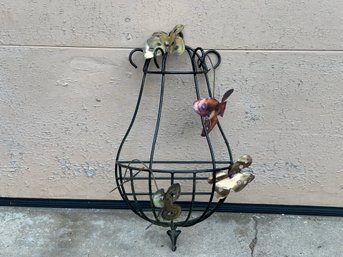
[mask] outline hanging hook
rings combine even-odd
[[[198,58],[197,63],[199,68],[200,68],[203,62],[205,52],[204,52],[203,48],[199,47],[197,47],[197,48],[193,50],[193,54],[191,58],[194,59],[196,55]],[[200,51],[201,53],[201,55],[196,52]]]
[[[205,63],[205,59],[207,55],[208,56],[210,54],[214,54],[217,58],[217,62],[213,65],[213,69],[215,69],[220,65],[221,61],[221,57],[219,53],[215,50],[213,49],[209,49],[211,50],[206,51],[204,54],[199,67]]]
[[[164,53],[164,52],[162,48],[158,47],[159,48],[155,48],[153,53],[154,57],[152,58],[154,58],[154,62],[158,70],[159,68],[160,70],[160,66],[158,65],[157,58],[156,59],[159,50],[160,51],[161,51],[163,57]]]
[[[193,50],[193,54],[191,58],[193,59],[195,58],[195,54],[199,59],[202,59],[204,55],[204,50],[200,47],[198,47]],[[200,51],[201,53],[201,55],[200,55],[196,52]]]
[[[143,49],[139,48],[136,48],[132,50],[129,55],[129,61],[131,65],[135,68],[137,68],[137,65],[133,62],[132,57],[135,52],[140,51],[138,52],[143,52]]]

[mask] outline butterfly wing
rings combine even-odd
[[[232,94],[234,90],[232,89],[231,89],[227,91],[223,96],[221,101],[222,103],[227,100],[228,97]]]
[[[185,27],[181,24],[178,24],[178,26],[177,24],[169,34],[169,42],[170,44],[174,42],[177,36],[181,33],[184,28]]]
[[[164,196],[164,205],[161,213],[161,217],[166,220],[172,220],[176,219],[180,216],[181,212],[181,206],[178,205],[174,203],[179,197],[181,192],[181,188],[179,183],[175,183],[177,184],[172,184],[168,189]]]
[[[215,126],[216,125],[218,121],[218,117],[216,112],[214,111],[213,111],[208,119],[205,120],[205,127],[202,131],[201,136],[206,136],[205,128],[207,131],[207,134],[209,134]]]
[[[184,28],[185,27],[181,24],[179,24],[174,27],[174,28],[169,34],[169,53],[171,54],[175,51],[176,53],[180,55],[184,52],[185,48],[185,44],[183,38],[180,36],[182,35],[181,33]]]
[[[230,176],[231,176],[241,171],[241,170],[250,166],[252,162],[252,158],[251,156],[246,154],[246,155],[241,156],[230,168],[228,174]]]
[[[233,185],[232,189],[236,192],[238,192],[244,189],[247,185],[248,184],[255,178],[254,174],[251,172],[241,172],[243,173],[239,173],[235,174],[233,178],[228,180],[232,180],[234,184]]]
[[[169,37],[167,33],[163,32],[154,32],[151,37],[146,41],[144,50],[143,54],[146,59],[150,59],[154,57],[154,52],[156,48],[161,48],[163,52],[163,54],[166,53],[167,49],[167,46],[169,42]],[[158,56],[162,54],[161,51],[157,51],[156,54],[156,56]]]
[[[175,40],[174,45],[172,45],[170,49],[171,49],[170,52],[173,53],[175,51],[178,55],[182,55],[184,53],[185,49],[185,44],[183,39],[181,38],[183,37],[177,36]]]

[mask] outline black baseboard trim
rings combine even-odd
[[[343,217],[343,207],[310,206],[290,205],[260,204],[229,203],[224,203],[216,210],[219,212],[251,213],[270,214],[302,215],[327,216],[334,216]],[[123,200],[97,200],[75,199],[55,199],[33,198],[22,198],[0,197],[0,206],[25,207],[55,208],[69,208],[92,209],[129,209],[128,205]],[[200,202],[196,202],[194,205],[195,208],[203,208],[208,203]],[[146,202],[142,202],[142,208],[149,208],[150,204],[147,200]]]

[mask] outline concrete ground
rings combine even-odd
[[[206,220],[192,227],[186,228],[181,228],[182,232],[178,239],[176,252],[170,251],[170,241],[166,234],[166,228],[153,226],[146,230],[147,223],[128,210],[96,210],[74,209],[59,209],[0,207],[0,257],[20,257],[25,256],[40,257],[110,257],[145,256],[149,257],[176,256],[193,256],[200,257],[204,256],[267,257],[291,257],[300,256],[317,257],[343,257],[343,218],[333,217],[321,217],[249,214],[225,213],[217,213]]]

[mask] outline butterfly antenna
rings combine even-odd
[[[216,79],[215,81],[216,77],[215,70],[211,57],[208,55],[205,56],[209,59],[211,65],[211,69],[209,70],[213,70],[213,86],[212,93],[212,97],[215,97],[215,90],[216,84],[215,86],[216,82]]]
[[[110,193],[117,189],[124,184],[133,180],[140,172],[144,170],[144,168],[148,170],[151,174],[157,191],[158,190],[159,190],[156,179],[154,175],[154,174],[153,170],[148,167],[145,163],[138,159],[134,159],[130,161],[127,166],[124,173],[124,181],[117,186],[113,189],[110,192]],[[128,170],[130,166],[133,162],[137,163],[137,162],[142,164],[143,165],[133,176],[132,174],[130,178],[126,178],[126,175]]]

